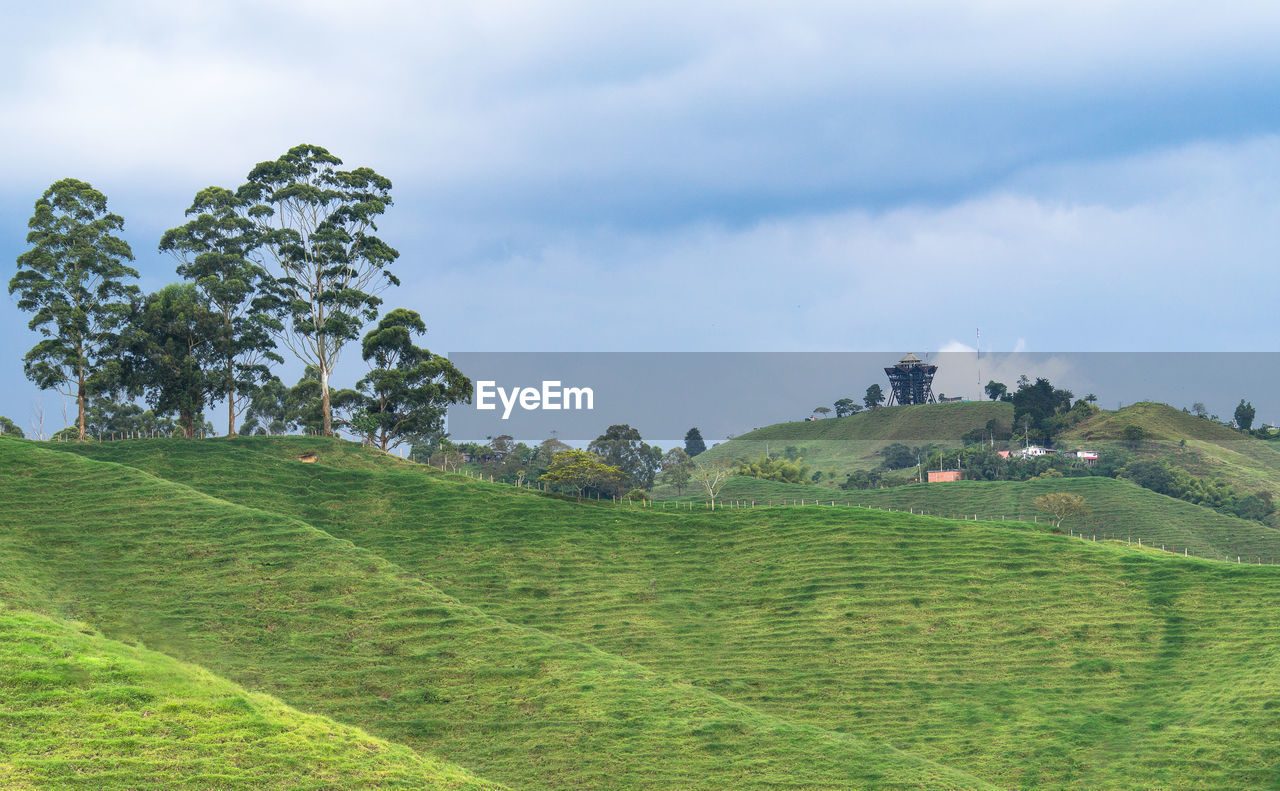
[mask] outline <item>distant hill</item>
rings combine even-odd
[[[884,407],[864,411],[851,416],[772,425],[751,431],[709,449],[707,458],[755,458],[769,453],[780,453],[790,446],[815,469],[843,473],[878,466],[880,459],[876,452],[891,444],[900,443],[915,447],[933,443],[949,447],[959,446],[964,435],[972,431],[985,429],[990,422],[1000,431],[1009,432],[1012,423],[1013,407],[1008,402],[952,402],[937,404]]]

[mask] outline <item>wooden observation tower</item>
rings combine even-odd
[[[939,366],[925,363],[913,354],[909,352],[895,364],[884,369],[889,379],[892,391],[887,402],[889,406],[896,404],[905,405],[936,403],[931,387],[933,378]]]

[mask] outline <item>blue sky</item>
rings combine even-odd
[[[154,252],[161,231],[178,223],[195,190],[210,184],[237,185],[251,166],[303,141],[324,145],[351,165],[369,165],[393,180],[396,204],[383,222],[383,236],[403,253],[396,269],[405,284],[384,298],[424,314],[433,351],[933,351],[969,345],[978,326],[989,349],[1051,351],[1257,351],[1277,349],[1280,333],[1273,311],[1280,232],[1280,6],[1268,3],[1112,2],[1027,3],[976,1],[911,3],[360,3],[116,3],[7,6],[0,30],[0,61],[9,77],[0,88],[0,268],[20,254],[32,203],[50,182],[68,175],[87,180],[106,193],[125,223],[147,289],[173,280],[173,263]],[[27,427],[37,393],[21,375],[20,357],[35,339],[8,295],[0,299],[0,411]],[[347,385],[363,373],[357,355],[348,352],[336,378]],[[46,422],[59,422],[57,400],[49,396]]]

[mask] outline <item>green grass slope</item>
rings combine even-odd
[[[270,444],[236,441],[159,450],[142,442],[84,448],[80,451],[153,470],[226,498],[300,516],[497,615],[626,657],[656,672],[790,722],[892,743],[1007,788],[1273,788],[1280,777],[1280,569],[1181,558],[1018,529],[858,509],[793,507],[708,513],[574,504],[422,471],[291,464]]]
[[[806,462],[817,470],[843,473],[877,466],[880,461],[878,451],[890,444],[901,443],[913,446],[935,443],[946,446],[958,446],[963,435],[975,429],[982,429],[993,419],[1006,430],[1012,424],[1012,404],[1001,402],[949,402],[940,404],[885,407],[864,411],[848,417],[771,425],[744,434],[707,450],[707,458],[758,458],[766,453],[779,453],[789,446],[795,447]]]
[[[579,641],[512,624],[455,600],[408,571],[297,519],[236,505],[122,465],[92,461],[20,441],[0,440],[0,486],[6,506],[0,516],[0,596],[29,609],[40,609],[92,623],[114,639],[136,640],[298,707],[361,727],[380,737],[439,755],[484,776],[522,789],[987,788],[987,784],[964,773],[849,735],[781,719]],[[131,447],[101,446],[100,451],[155,453],[160,467],[231,479],[230,488],[275,505],[310,502],[313,514],[388,514],[370,487],[378,479],[476,492],[482,487],[413,471],[323,468],[271,454],[280,444],[136,442]],[[523,501],[564,508],[572,505],[524,493]],[[386,543],[416,541],[411,530]],[[486,526],[487,540],[500,537]]]
[[[196,667],[155,652],[104,638],[87,627],[0,606],[0,787],[7,789],[231,789],[497,789],[456,768],[325,718],[303,714],[266,695],[249,692]]]

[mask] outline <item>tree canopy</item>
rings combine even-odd
[[[540,480],[550,483],[564,484],[575,490],[580,500],[588,488],[614,489],[623,477],[623,471],[616,467],[607,464],[594,454],[589,452],[571,448],[557,452],[552,459],[548,469],[540,476]]]
[[[695,457],[706,450],[706,445],[700,432],[697,426],[689,429],[684,438],[684,451],[691,457]]]
[[[9,418],[0,414],[0,435],[21,438],[25,437],[23,430]]]
[[[865,407],[869,409],[874,408],[878,406],[886,400],[881,387],[878,383],[870,385],[867,389],[863,399]]]
[[[678,495],[683,493],[691,478],[694,466],[693,460],[683,449],[676,447],[667,451],[662,460],[661,468],[662,468],[661,478],[663,482],[672,486],[676,489]]]
[[[841,398],[834,402],[834,406],[837,418],[844,417],[860,411],[863,407],[855,402],[850,398]]]
[[[137,306],[121,341],[124,362],[122,380],[127,390],[142,391],[158,413],[176,412],[185,437],[189,439],[195,435],[198,418],[209,401],[224,393],[225,379],[217,369],[220,362],[218,338],[223,329],[222,317],[210,309],[194,283],[171,284],[149,296]]]
[[[449,360],[413,343],[414,337],[426,333],[426,326],[419,314],[411,310],[401,308],[389,311],[363,339],[362,356],[371,366],[370,372],[358,382],[356,388],[364,398],[357,408],[368,416],[367,428],[374,444],[385,451],[407,442],[416,442],[442,429],[446,407],[472,397],[472,383]]]
[[[1033,503],[1035,507],[1050,514],[1056,527],[1060,527],[1064,520],[1072,516],[1088,513],[1085,498],[1079,495],[1061,492],[1056,492],[1040,496],[1034,499]]]
[[[1234,412],[1234,420],[1237,426],[1241,429],[1247,431],[1251,429],[1256,415],[1256,411],[1253,405],[1242,398]]]
[[[623,473],[625,487],[649,490],[662,463],[662,449],[645,444],[638,430],[626,424],[610,425],[604,433],[590,443],[587,449],[598,456],[607,464],[619,468]]]

